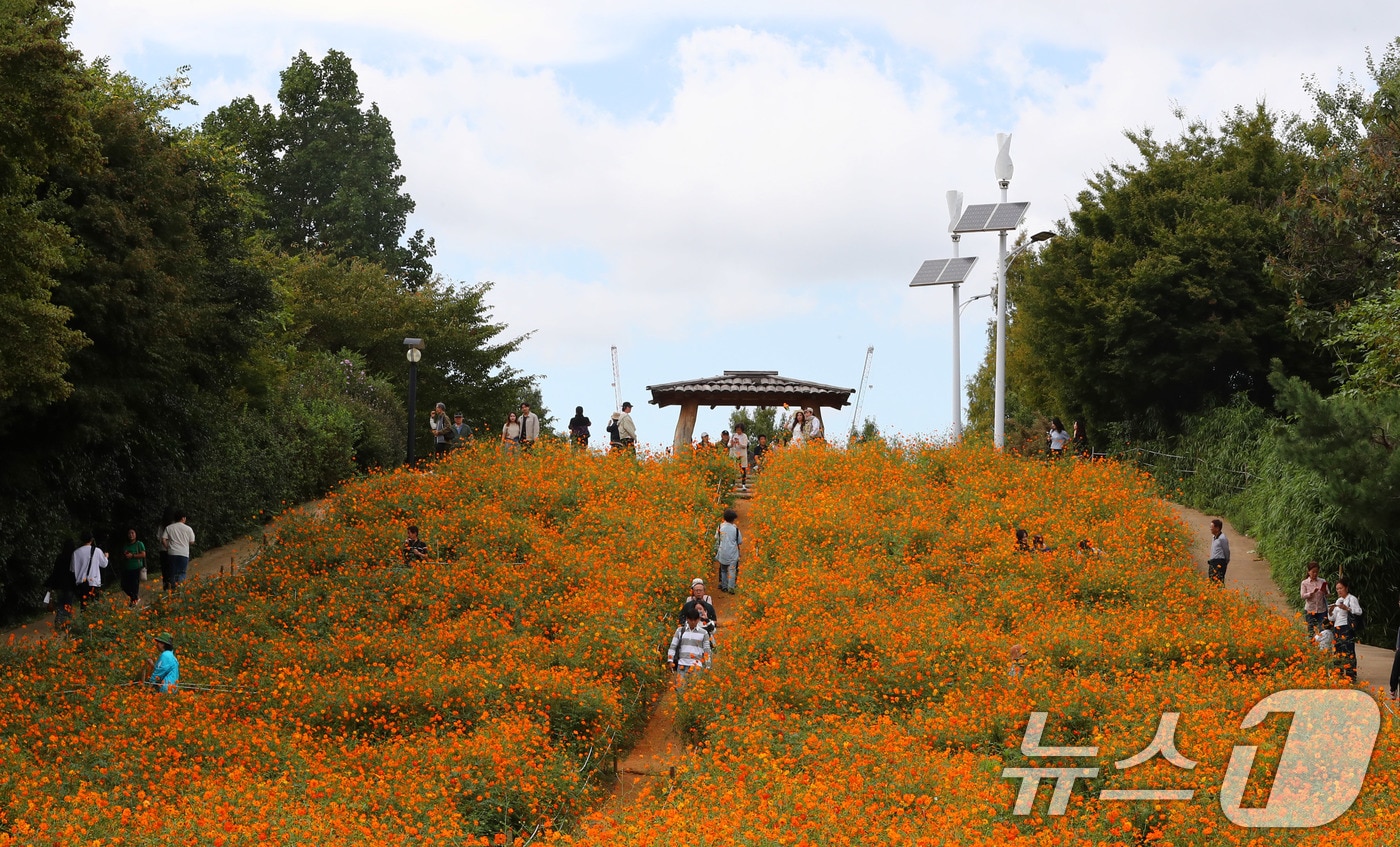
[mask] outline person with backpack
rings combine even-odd
[[[716,556],[719,572],[720,590],[733,594],[735,592],[742,540],[742,535],[736,524],[737,512],[732,509],[726,509],[723,514],[723,519],[716,531],[717,546]]]
[[[1338,599],[1329,606],[1329,619],[1333,625],[1336,635],[1336,652],[1343,665],[1343,672],[1350,680],[1355,681],[1357,677],[1357,666],[1355,650],[1355,638],[1360,632],[1364,624],[1364,614],[1357,596],[1350,593],[1349,581],[1339,577],[1334,584]]]
[[[83,544],[74,551],[71,558],[71,568],[78,597],[80,608],[85,607],[87,602],[94,597],[102,586],[101,570],[108,566],[107,555],[97,546],[93,532],[89,532],[84,535]]]
[[[691,606],[684,614],[685,621],[677,629],[673,635],[667,656],[667,666],[676,674],[675,683],[678,700],[682,696],[690,676],[700,674],[711,667],[712,659],[712,647],[709,633],[700,624],[700,611]]]

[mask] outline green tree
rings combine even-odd
[[[65,0],[0,0],[0,413],[26,411],[66,396],[73,388],[67,374],[70,357],[88,343],[80,331],[69,326],[70,310],[51,301],[58,274],[73,263],[72,240],[61,223],[45,218],[39,208],[44,175],[59,162],[66,161],[75,167],[90,168],[97,166],[83,96],[86,83],[78,56],[64,41],[71,18],[71,4]]]
[[[425,285],[433,276],[430,260],[436,245],[419,229],[405,240],[408,216],[416,207],[411,197],[402,191],[404,182],[389,120],[373,104],[362,110],[363,97],[349,56],[331,49],[319,64],[302,51],[282,73],[277,112],[249,97],[239,98],[206,117],[203,131],[242,152],[243,164],[263,204],[278,245],[293,251],[331,252],[340,257],[356,257],[376,262],[400,277],[409,289]]]
[[[1367,67],[1375,87],[1368,91],[1355,82],[1344,82],[1330,92],[1311,82],[1315,111],[1311,120],[1296,124],[1293,137],[1310,154],[1302,181],[1284,207],[1289,235],[1274,265],[1278,281],[1291,298],[1294,327],[1306,338],[1322,345],[1347,318],[1342,314],[1352,303],[1383,295],[1400,285],[1400,99],[1400,39],[1396,39],[1378,62],[1368,56]],[[1351,350],[1344,344],[1331,345],[1345,371]]]
[[[1278,202],[1296,187],[1301,174],[1301,155],[1278,137],[1276,117],[1262,107],[1235,110],[1218,131],[1194,121],[1178,140],[1163,144],[1148,131],[1128,133],[1142,159],[1137,164],[1115,164],[1096,175],[1054,240],[1035,259],[1024,257],[1009,274],[1008,296],[1015,305],[1008,333],[1008,386],[1027,406],[1064,418],[1087,417],[1093,430],[1115,421],[1137,431],[1174,431],[1184,416],[1205,409],[1243,390],[1259,401],[1270,396],[1267,380],[1270,358],[1283,358],[1295,372],[1312,377],[1323,372],[1320,358],[1291,334],[1286,321],[1288,299],[1267,276],[1266,262],[1285,240]],[[976,379],[985,381],[991,370],[984,367]]]
[[[1400,523],[1400,392],[1389,391],[1372,398],[1341,394],[1326,398],[1299,378],[1286,379],[1278,371],[1271,377],[1277,390],[1277,406],[1291,416],[1292,424],[1283,434],[1287,457],[1292,461],[1317,473],[1327,493],[1327,500],[1339,508],[1338,519],[1358,531],[1384,537],[1395,537]]]
[[[777,409],[772,407],[757,407],[752,409],[748,408],[739,408],[730,413],[729,428],[732,433],[738,425],[744,425],[745,433],[750,439],[751,443],[756,443],[759,435],[765,435],[771,442],[776,440],[781,432],[778,421]]]
[[[363,355],[369,372],[385,376],[404,391],[408,372],[402,342],[405,337],[423,338],[427,347],[418,369],[418,420],[423,423],[436,402],[445,402],[451,410],[462,410],[471,425],[488,424],[497,428],[509,412],[517,409],[522,400],[540,401],[533,381],[505,363],[526,337],[498,340],[507,327],[491,321],[485,298],[491,284],[453,285],[434,278],[412,292],[402,291],[395,277],[378,265],[358,259],[341,260],[326,256],[305,255],[285,260],[278,274],[288,343],[304,350],[351,350]],[[535,405],[543,429],[549,426],[545,408]]]

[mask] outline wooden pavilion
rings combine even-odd
[[[780,376],[777,371],[726,371],[722,376],[647,386],[652,396],[650,403],[659,407],[677,405],[681,407],[673,443],[673,451],[691,447],[699,406],[706,405],[713,409],[720,406],[749,407],[781,407],[812,408],[819,419],[823,407],[840,409],[849,404],[849,399],[854,390]]]

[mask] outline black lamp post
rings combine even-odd
[[[416,415],[417,365],[421,358],[425,343],[419,338],[405,338],[403,342],[407,349],[406,354],[409,365],[408,404],[408,423],[406,464],[413,464],[416,459]]]

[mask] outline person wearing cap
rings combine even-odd
[[[710,635],[712,639],[717,626],[717,616],[711,595],[706,594],[707,590],[703,579],[695,578],[691,585],[691,592],[680,613],[679,619],[680,623],[684,623],[689,610],[693,608],[699,610],[701,625]]]
[[[175,694],[178,688],[179,672],[179,664],[174,652],[174,643],[173,638],[167,631],[153,638],[159,648],[158,657],[153,660],[148,658],[145,663],[146,684],[165,693]]]
[[[464,422],[464,413],[460,411],[454,414],[451,428],[455,436],[455,447],[459,448],[464,446],[465,442],[472,437],[472,432],[471,427]]]
[[[633,407],[630,402],[623,402],[621,412],[617,419],[617,429],[620,443],[624,449],[635,452],[635,445],[637,434],[630,412]]]
[[[713,448],[714,446],[713,442],[711,442],[709,434],[706,432],[702,432],[696,448],[698,450],[708,450]]]

